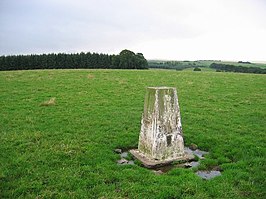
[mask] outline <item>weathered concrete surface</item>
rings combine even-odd
[[[193,154],[186,153],[185,152],[183,156],[178,157],[174,159],[162,160],[158,160],[147,158],[144,153],[141,152],[137,149],[132,149],[134,150],[130,150],[130,153],[137,159],[141,161],[144,167],[149,168],[156,168],[165,166],[170,164],[175,161],[189,161],[195,158]]]
[[[130,152],[138,159],[145,162],[144,164],[153,166],[157,164],[162,165],[160,164],[170,163],[176,160],[189,160],[193,155],[186,153],[185,154],[181,122],[180,110],[179,107],[177,93],[176,89],[171,87],[148,87],[145,98],[144,107],[144,112],[142,116],[141,125],[141,129],[140,133],[139,140],[138,150],[131,150]]]

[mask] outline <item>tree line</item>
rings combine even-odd
[[[251,73],[262,74],[266,74],[266,69],[264,69],[257,67],[248,67],[233,65],[228,64],[212,63],[210,66],[210,68],[212,68],[216,69],[216,71],[234,72],[245,73]]]
[[[91,52],[83,53],[85,52],[71,54],[61,53],[56,54],[56,53],[36,55],[18,55],[0,56],[0,71],[9,70],[21,70],[44,69],[75,69],[79,68],[92,69],[100,68],[105,69],[147,69],[148,65],[147,61],[142,53],[135,53],[129,50],[123,50],[117,55],[111,55],[99,53],[89,53]]]
[[[148,64],[149,68],[154,68],[167,69],[182,70],[187,68],[198,67],[206,67],[204,66],[199,65],[192,61],[149,61]]]

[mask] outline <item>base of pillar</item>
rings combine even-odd
[[[185,162],[191,161],[195,158],[192,152],[185,150],[184,156],[175,159],[167,160],[163,160],[163,161],[151,159],[148,158],[142,153],[137,149],[133,149],[129,151],[132,155],[142,163],[144,167],[149,168],[155,168],[165,166],[170,164],[176,161]]]

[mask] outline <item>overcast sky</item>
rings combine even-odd
[[[117,54],[123,49],[127,49],[137,52],[142,52],[147,59],[162,59],[185,60],[210,59],[254,61],[266,61],[266,0],[71,0],[0,0],[0,55],[17,54],[35,54],[57,52],[97,52]]]

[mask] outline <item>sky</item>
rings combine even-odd
[[[219,60],[266,61],[266,0],[0,0],[0,55],[56,53],[95,52],[101,53],[116,54],[125,49],[143,53],[146,59],[187,60]]]

